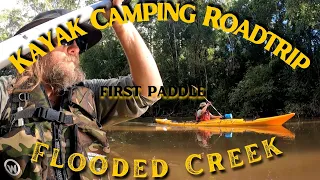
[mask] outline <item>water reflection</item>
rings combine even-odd
[[[198,143],[200,147],[208,148],[209,146],[208,142],[213,134],[212,132],[204,130],[198,130],[200,131],[196,132],[196,138]],[[223,133],[221,133],[219,137],[218,137],[219,139],[222,134]]]
[[[131,170],[125,179],[135,179],[133,176],[133,159],[144,159],[148,161],[144,171],[148,173],[148,179],[152,179],[151,159],[163,159],[169,165],[169,174],[165,179],[173,180],[180,179],[276,179],[287,180],[298,179],[317,179],[320,174],[318,168],[317,164],[320,160],[320,123],[291,123],[285,124],[285,127],[257,127],[223,128],[213,127],[207,128],[177,127],[163,126],[153,123],[129,122],[122,125],[106,128],[109,138],[112,152],[111,158],[116,157],[125,159],[129,164]],[[211,153],[220,153],[223,158],[222,164],[225,168],[225,171],[218,171],[215,173],[210,173],[208,163],[206,156]],[[283,152],[283,156],[275,156],[269,159],[267,158],[263,147],[261,141],[266,140],[270,141],[272,137],[276,137],[274,145]],[[188,173],[185,167],[186,158],[192,154],[201,154],[203,158],[200,160],[195,160],[193,166],[195,170],[203,169],[204,173],[199,176],[192,175]],[[240,148],[239,159],[244,162],[244,167],[239,169],[234,169],[230,167],[227,151],[236,148]],[[254,143],[256,143],[258,147],[255,152],[262,157],[261,163],[253,164],[249,164],[244,146]]]

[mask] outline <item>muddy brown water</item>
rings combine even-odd
[[[134,159],[145,159],[147,164],[143,166],[144,170],[139,173],[142,174],[147,173],[147,179],[153,179],[152,174],[151,161],[154,159],[160,159],[165,161],[168,166],[168,171],[162,179],[175,180],[184,179],[234,180],[243,179],[256,180],[286,180],[319,179],[320,171],[320,118],[312,122],[305,120],[301,120],[287,123],[282,127],[272,128],[268,127],[250,128],[246,127],[240,128],[193,128],[165,126],[157,124],[152,121],[136,122],[128,122],[112,127],[106,128],[111,149],[111,155],[109,161],[108,170],[112,179],[142,179],[134,177]],[[125,160],[129,165],[129,170],[125,177],[119,178],[115,178],[112,174],[112,162],[113,158],[120,158]],[[214,174],[210,172],[207,156],[207,154],[218,153],[222,155],[222,166],[226,169],[220,171],[216,166]],[[283,153],[279,155],[272,153],[273,158],[267,158],[262,141],[267,140],[269,144],[272,137],[276,137],[273,144]],[[193,160],[192,166],[194,170],[204,169],[202,175],[193,175],[187,171],[185,164],[187,157],[193,154],[200,154],[202,158]],[[249,163],[247,155],[244,147],[251,144],[257,144],[258,148],[253,148],[261,159],[258,163]],[[227,151],[238,147],[241,153],[235,153],[239,158],[236,163],[243,161],[243,166],[236,168],[231,168],[229,157]]]

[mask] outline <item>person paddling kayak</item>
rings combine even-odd
[[[211,119],[218,119],[218,118],[222,119],[224,117],[220,116],[216,116],[212,115],[208,109],[208,106],[212,105],[211,104],[211,102],[205,103],[207,102],[201,102],[199,106],[199,110],[198,108],[196,115],[196,120],[199,121],[209,121]]]

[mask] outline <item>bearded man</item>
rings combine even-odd
[[[163,83],[157,66],[151,54],[140,35],[131,23],[122,24],[115,22],[112,26],[126,54],[130,67],[130,75],[117,78],[85,80],[85,75],[80,66],[79,55],[100,41],[102,33],[89,24],[79,24],[88,34],[70,42],[61,42],[62,46],[56,46],[54,50],[42,57],[38,57],[36,62],[22,73],[15,76],[4,76],[0,78],[0,117],[0,173],[4,179],[11,179],[27,178],[36,179],[109,179],[108,173],[101,173],[104,175],[96,175],[100,172],[106,171],[103,158],[108,159],[109,148],[105,132],[101,130],[103,125],[111,125],[139,117],[160,98],[154,97],[148,97],[148,86],[155,86],[158,90]],[[118,99],[101,98],[100,90],[102,86],[141,86],[139,97],[124,100]],[[16,34],[23,32],[45,22],[63,15],[71,11],[61,9],[41,13],[28,24],[21,28]],[[121,6],[122,0],[114,0],[112,4],[122,10]],[[100,156],[94,166],[88,167],[91,159]],[[70,154],[78,153],[76,158],[69,160]],[[58,44],[56,39],[52,39],[54,44]],[[104,17],[108,18],[108,10]],[[85,163],[86,167],[80,166]]]

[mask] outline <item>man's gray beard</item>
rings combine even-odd
[[[46,67],[45,70],[43,80],[48,84],[54,89],[54,91],[58,92],[82,81],[85,79],[85,75],[81,68],[79,64],[75,64],[75,70],[72,72],[67,72],[66,73],[65,68],[61,68],[62,64],[71,59],[67,59],[64,61],[59,62],[61,63],[55,64],[51,67]],[[71,56],[67,57],[70,58],[75,58],[77,57]],[[49,60],[51,59],[46,59]]]

